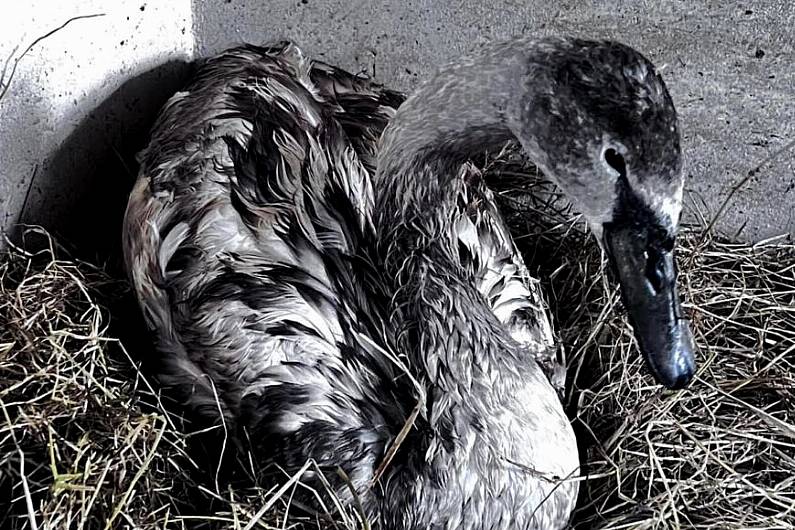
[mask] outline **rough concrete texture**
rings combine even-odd
[[[70,2],[35,0],[22,7],[4,10],[0,23],[0,64],[8,60],[2,81],[9,87],[0,104],[0,161],[0,216],[3,230],[14,234],[18,222],[42,224],[78,245],[113,254],[119,243],[120,220],[135,173],[133,153],[144,144],[146,133],[159,106],[180,86],[193,46],[190,1],[166,2],[82,0]],[[105,13],[100,17],[78,19],[37,43],[22,57],[25,47],[73,17]],[[17,68],[9,84],[11,70],[17,60]]]
[[[136,170],[133,155],[142,145],[159,106],[185,81],[187,57],[206,55],[242,41],[258,43],[286,37],[297,42],[312,56],[354,71],[363,71],[396,88],[410,90],[438,66],[483,43],[515,35],[571,34],[619,39],[645,52],[663,71],[682,118],[689,208],[711,217],[734,184],[745,178],[750,170],[795,139],[795,4],[790,0],[734,2],[664,0],[599,2],[539,0],[454,1],[230,0],[129,1],[76,0],[66,3],[36,0],[24,7],[5,11],[0,23],[0,62],[11,56],[10,66],[29,42],[75,15],[106,13],[100,18],[78,20],[36,45],[19,63],[14,78],[0,106],[0,218],[6,231],[20,221],[44,224],[80,246],[108,255],[118,248],[120,218]],[[753,240],[795,230],[795,216],[790,205],[795,197],[795,164],[791,149],[763,166],[737,194],[718,225],[725,232]]]
[[[410,90],[442,64],[487,41],[518,35],[574,34],[587,37],[618,39],[640,49],[661,69],[680,113],[685,153],[689,210],[710,219],[735,184],[745,178],[750,170],[795,139],[795,1],[777,0],[736,2],[664,0],[658,1],[509,0],[483,1],[385,0],[374,2],[363,0],[240,0],[194,1],[194,28],[198,54],[205,55],[242,41],[258,43],[286,37],[300,44],[307,54],[355,71],[364,71],[394,88]],[[795,159],[792,148],[761,168],[737,193],[718,225],[725,233],[755,240],[783,233],[795,234]]]

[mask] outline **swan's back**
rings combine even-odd
[[[349,446],[363,470],[372,467],[389,434],[375,435],[407,417],[401,406],[406,397],[393,395],[396,366],[384,355],[370,353],[386,342],[383,323],[377,288],[365,292],[372,279],[367,262],[354,255],[364,235],[371,233],[369,213],[372,198],[366,164],[372,164],[371,138],[379,133],[362,126],[348,128],[357,137],[351,142],[341,124],[328,116],[338,110],[334,104],[322,102],[310,77],[308,65],[293,46],[265,49],[242,47],[206,62],[190,87],[170,100],[156,124],[152,140],[141,159],[141,175],[129,201],[124,234],[126,261],[148,325],[154,330],[163,359],[161,380],[201,414],[216,418],[220,408],[230,429],[244,429],[289,468],[289,457],[302,458],[302,445],[321,441],[330,447]],[[375,128],[382,127],[394,109],[374,95],[357,100]]]
[[[393,326],[387,285],[370,250],[376,247],[371,181],[379,136],[403,97],[332,67],[306,61],[296,47],[287,44],[266,48],[247,46],[231,50],[202,64],[192,84],[169,101],[154,127],[151,142],[141,157],[141,173],[129,200],[124,227],[125,258],[136,294],[163,360],[160,381],[203,417],[218,419],[220,413],[228,430],[240,439],[248,439],[282,469],[295,471],[310,457],[327,470],[343,465],[369,512],[374,509],[367,489],[387,450],[422,398],[405,371],[422,378],[395,348],[400,327]],[[461,265],[479,287],[490,307],[528,349],[527,364],[553,343],[538,287],[531,283],[485,187],[473,167],[462,167],[461,200],[455,211]],[[403,456],[403,479],[423,476],[424,470],[405,468],[422,462],[426,447],[421,416],[407,442],[417,457]],[[570,437],[570,427],[564,422],[551,425],[549,447],[558,447],[551,440]],[[434,505],[405,516],[421,521],[436,517]],[[567,498],[549,501],[550,510],[567,512],[571,488]],[[536,386],[546,392],[546,381],[527,381],[528,393]],[[350,489],[339,483],[336,494],[350,501]],[[462,492],[455,489],[447,501],[456,504]],[[545,488],[536,488],[539,501],[548,494]],[[537,402],[560,407],[541,395]]]

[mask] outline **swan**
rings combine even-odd
[[[577,503],[579,462],[576,439],[548,375],[540,366],[554,357],[555,344],[540,290],[528,274],[470,157],[515,139],[533,162],[566,193],[604,249],[615,272],[640,351],[655,379],[669,388],[683,388],[694,373],[693,340],[679,304],[673,255],[682,199],[681,151],[676,112],[661,76],[641,53],[616,42],[553,37],[517,39],[490,45],[444,68],[407,98],[329,65],[308,60],[293,43],[233,48],[203,62],[191,83],[169,100],[155,123],[125,215],[123,237],[125,264],[161,362],[160,383],[176,392],[195,413],[221,423],[262,460],[317,486],[322,472],[341,502],[359,504],[375,529],[563,529]]]

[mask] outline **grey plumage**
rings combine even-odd
[[[526,269],[477,170],[465,161],[469,154],[514,136],[552,177],[567,174],[559,166],[584,168],[582,142],[592,142],[591,129],[557,132],[576,143],[560,162],[552,142],[527,128],[554,129],[541,119],[600,120],[598,110],[569,106],[546,93],[548,105],[535,113],[529,110],[555,83],[531,85],[590,47],[612,50],[631,75],[650,64],[633,50],[608,43],[549,39],[516,41],[492,47],[447,69],[400,108],[404,97],[325,64],[307,61],[293,44],[239,47],[204,62],[192,83],[168,102],[153,130],[127,210],[124,231],[125,260],[142,309],[164,361],[161,383],[177,390],[194,411],[212,419],[220,413],[237,438],[251,440],[265,459],[293,471],[312,458],[325,470],[345,469],[376,526],[387,529],[522,529],[563,527],[575,505],[577,483],[559,479],[576,474],[579,465],[575,437],[554,391],[538,364],[554,357],[555,345],[541,294]],[[408,436],[376,484],[371,484],[387,450],[418,405],[420,411]],[[676,167],[665,182],[646,178],[643,197],[676,196]],[[598,188],[605,203],[615,195],[579,174],[560,183],[578,201],[584,195],[571,186]],[[614,99],[634,106],[636,84],[629,80]],[[600,202],[584,207],[589,219],[613,218]],[[667,104],[650,88],[652,114]],[[349,488],[333,480],[338,496],[350,502]],[[679,211],[659,223],[674,231]],[[602,58],[593,71],[609,70],[611,62]],[[595,80],[593,73],[570,74]]]

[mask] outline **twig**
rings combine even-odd
[[[6,67],[3,68],[3,76],[0,80],[0,85],[2,88],[0,91],[0,101],[5,96],[10,86],[16,71],[19,62],[38,44],[64,28],[72,22],[77,20],[86,19],[104,16],[104,12],[90,15],[81,15],[70,18],[56,28],[37,38],[26,47],[20,55],[13,60],[13,64],[7,79],[5,79],[5,75]],[[16,47],[12,52],[16,51]]]
[[[257,524],[264,515],[275,503],[293,484],[297,483],[306,471],[311,467],[313,462],[312,460],[308,460],[304,465],[291,476],[289,480],[284,483],[263,505],[249,521],[243,530],[251,530],[255,524]]]
[[[163,424],[157,434],[151,449],[131,481],[127,489],[108,520],[105,526],[105,530],[113,527],[113,523],[120,514],[128,501],[132,493],[135,486],[147,470],[156,454],[162,438],[168,424],[163,420]],[[162,419],[162,416],[155,416],[156,419]]]
[[[13,423],[8,412],[4,402],[0,399],[0,407],[2,407],[3,413],[12,439],[20,458],[19,468],[20,478],[22,483],[29,523],[32,530],[38,530],[38,524],[36,518],[36,514],[25,470],[25,465],[26,457],[17,439]]]

